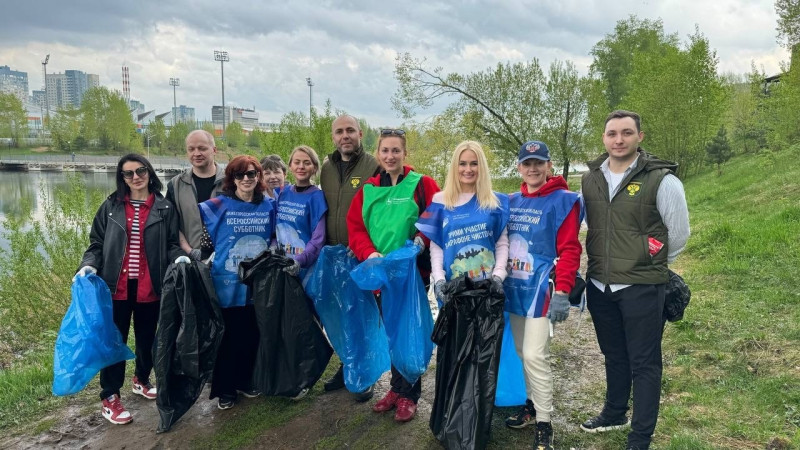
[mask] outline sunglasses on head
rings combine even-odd
[[[233,177],[237,180],[242,180],[246,177],[249,179],[255,179],[259,173],[255,170],[248,170],[250,171],[235,173]]]
[[[405,135],[405,131],[401,129],[382,129],[381,132],[381,136],[389,136],[394,135],[399,136],[403,136]]]
[[[137,176],[142,177],[148,174],[148,169],[144,166],[142,166],[134,170],[122,170],[121,172],[122,176],[126,179],[132,179],[135,173]]]

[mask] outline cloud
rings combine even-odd
[[[228,4],[207,0],[144,1],[123,3],[94,0],[67,2],[49,0],[34,2],[6,2],[3,15],[10,18],[0,30],[0,63],[28,72],[31,89],[41,87],[41,60],[50,53],[49,73],[73,69],[99,74],[102,85],[121,90],[121,65],[130,67],[132,96],[161,113],[173,105],[169,77],[180,77],[181,85],[176,89],[177,103],[195,107],[198,119],[209,118],[211,106],[221,102],[220,63],[213,60],[213,50],[228,50],[231,61],[224,64],[226,103],[259,109],[262,121],[278,121],[283,113],[308,110],[309,91],[305,78],[312,77],[314,104],[320,108],[328,98],[336,109],[345,110],[376,124],[391,125],[401,122],[389,104],[397,85],[393,75],[395,55],[407,52],[449,72],[470,72],[484,70],[501,62],[515,62],[538,58],[544,68],[555,59],[574,61],[581,74],[588,71],[591,47],[612,30],[617,21],[631,16],[663,20],[665,31],[685,39],[697,26],[717,51],[720,71],[748,72],[752,61],[768,73],[775,73],[788,54],[775,42],[776,17],[772,1],[624,0],[610,2],[519,0],[418,1],[394,2],[357,0],[295,1],[246,1]]]

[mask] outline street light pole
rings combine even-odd
[[[175,113],[176,115],[176,87],[180,85],[180,83],[179,78],[170,78],[169,83],[173,88],[173,106],[172,117],[173,127],[175,126],[176,122]]]
[[[216,61],[220,61],[221,68],[221,72],[222,102],[222,117],[223,127],[222,132],[223,138],[225,134],[226,120],[225,95],[224,97],[224,62],[229,62],[229,56],[227,51],[218,51],[214,50],[214,57]]]
[[[312,93],[312,89],[314,85],[310,77],[306,77],[306,81],[309,88],[309,125],[311,128],[312,124],[312,110],[313,106]]]

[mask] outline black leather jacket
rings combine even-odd
[[[79,269],[85,266],[91,266],[97,269],[99,275],[106,283],[113,295],[116,290],[121,271],[128,238],[126,225],[125,204],[116,200],[116,194],[112,194],[102,204],[95,215],[90,233],[90,245],[83,256]],[[179,256],[185,255],[179,244],[178,219],[174,206],[159,193],[156,193],[154,202],[144,227],[143,234],[144,252],[146,257],[154,292],[160,297],[162,289],[162,284],[167,267]]]

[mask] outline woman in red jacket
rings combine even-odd
[[[423,251],[418,259],[418,267],[427,287],[430,275],[430,262],[427,250],[429,241],[416,231],[415,224],[419,215],[430,205],[433,195],[441,189],[431,177],[417,173],[404,163],[407,156],[405,131],[400,129],[383,129],[379,138],[375,156],[381,168],[380,172],[366,181],[365,185],[378,187],[358,190],[346,217],[350,248],[359,261],[382,256],[404,245],[411,238]],[[396,369],[392,366],[391,390],[372,407],[375,412],[385,412],[397,407],[395,420],[402,422],[411,420],[415,416],[417,402],[421,393],[421,378],[413,384],[407,382]]]

